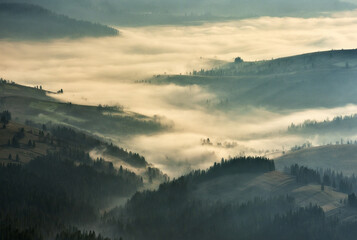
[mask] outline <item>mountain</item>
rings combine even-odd
[[[73,19],[63,15],[59,15],[44,8],[39,6],[25,3],[0,3],[0,39],[7,39],[26,40],[30,39],[35,40],[40,40],[58,38],[69,38],[92,37],[114,36],[118,35],[118,31],[115,29],[104,25],[91,23],[91,22]]]
[[[228,20],[265,16],[294,16],[299,17],[320,16],[329,12],[355,9],[355,4],[337,0],[315,0],[311,1],[305,0],[300,1],[272,0],[268,2],[261,0],[236,0],[232,1],[226,0],[203,0],[191,1],[187,0],[179,2],[172,0],[155,0],[151,1],[139,0],[128,1],[122,0],[106,0],[102,1],[88,0],[64,0],[60,1],[52,0],[29,0],[28,3],[37,4],[52,10],[75,18],[84,19],[88,19],[95,22],[101,22],[118,25],[132,25],[173,24],[188,24],[199,23],[203,21]],[[12,0],[12,2],[21,2],[24,0]]]

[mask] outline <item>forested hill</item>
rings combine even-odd
[[[351,229],[356,226],[356,221],[351,221],[340,223],[335,216],[328,217],[330,211],[340,212],[341,221],[349,213],[355,215],[353,208],[349,207],[347,201],[347,195],[336,191],[328,184],[324,185],[327,174],[321,183],[319,172],[296,165],[291,167],[291,175],[274,171],[274,162],[265,158],[241,157],[221,161],[205,171],[198,170],[167,183],[162,184],[157,191],[138,192],[130,199],[124,207],[116,208],[104,215],[103,219],[102,228],[105,233],[114,237],[122,237],[126,239],[228,239],[307,239],[354,239]],[[329,180],[339,183],[344,181],[342,177],[333,175]],[[350,199],[355,200],[355,195],[350,195]]]
[[[61,132],[34,128],[16,123],[11,120],[11,113],[6,111],[1,116],[2,128],[0,128],[0,239],[52,239],[54,234],[63,230],[67,226],[73,225],[80,226],[94,223],[98,220],[101,209],[109,207],[112,203],[131,196],[136,191],[143,186],[144,182],[142,177],[122,167],[116,168],[113,163],[100,159],[92,159],[86,150],[94,145],[103,144],[99,140],[64,128],[57,130]]]
[[[39,6],[25,3],[0,3],[0,38],[5,39],[11,39],[22,40],[31,39],[35,40],[59,38],[71,38],[90,37],[113,36],[119,35],[116,29],[100,24],[96,24],[86,21],[81,21],[73,19],[63,15],[59,15],[44,8]]]

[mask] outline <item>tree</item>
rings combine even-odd
[[[323,183],[328,186],[332,185],[331,184],[330,177],[329,176],[325,174],[323,177]]]
[[[244,62],[242,58],[240,57],[236,57],[234,61],[236,63],[243,63]]]
[[[12,139],[12,146],[15,147],[19,147],[19,142],[18,138],[14,136]]]
[[[4,125],[8,124],[8,123],[11,119],[11,114],[10,112],[6,110],[7,111],[3,111],[0,115],[0,120]]]
[[[351,207],[357,207],[357,198],[355,194],[356,193],[351,193],[353,194],[349,194],[348,197],[348,202]]]
[[[8,159],[11,160],[12,160],[12,156],[13,155],[9,154]]]
[[[20,160],[20,158],[18,154],[16,154],[16,162],[19,162]]]

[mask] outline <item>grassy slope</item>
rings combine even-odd
[[[9,110],[12,114],[14,119],[20,122],[25,122],[25,120],[30,120],[37,123],[44,123],[61,124],[83,130],[105,134],[113,134],[113,132],[119,136],[127,136],[135,134],[149,134],[165,129],[158,121],[146,116],[130,112],[126,112],[119,108],[99,108],[95,106],[86,106],[60,102],[50,97],[46,91],[14,84],[0,83],[0,110]]]
[[[53,150],[56,148],[47,143],[39,142],[39,130],[28,126],[11,121],[7,126],[6,129],[0,128],[0,163],[14,163],[16,155],[18,154],[20,159],[20,163],[27,163],[32,159],[39,156],[44,156],[48,150]],[[8,146],[8,140],[12,138],[22,127],[25,131],[25,137],[20,140],[20,147],[18,148],[12,146]],[[28,144],[29,140],[37,142],[35,147],[30,147],[26,144]],[[12,161],[8,159],[9,154],[13,155],[12,156]]]
[[[357,145],[352,144],[350,145],[331,145],[316,147],[309,148],[287,153],[275,159],[275,162],[278,169],[281,169],[285,166],[289,166],[296,163],[300,165],[307,166],[314,169],[317,168],[330,168],[336,171],[341,171],[346,174],[350,174],[357,173]]]

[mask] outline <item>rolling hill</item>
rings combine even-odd
[[[233,109],[241,106],[264,107],[272,110],[283,111],[287,111],[310,108],[343,106],[350,103],[356,104],[357,101],[355,97],[357,93],[355,86],[356,82],[357,68],[357,50],[341,50],[333,51],[319,52],[265,61],[251,62],[246,62],[242,61],[233,63],[228,63],[217,69],[194,71],[189,75],[173,75],[167,76],[163,75],[159,75],[151,79],[152,84],[168,84],[172,83],[180,85],[199,85],[205,87],[217,95],[217,99],[213,99],[208,107],[212,107],[222,109]]]

